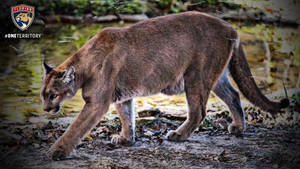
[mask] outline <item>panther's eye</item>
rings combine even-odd
[[[49,98],[51,100],[55,99],[58,95],[54,94],[51,94]]]

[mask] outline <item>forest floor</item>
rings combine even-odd
[[[208,102],[207,107],[207,115],[201,124],[187,140],[182,142],[171,142],[165,139],[165,135],[171,130],[178,128],[186,118],[186,109],[184,105],[184,97],[171,97],[155,96],[156,100],[151,101],[151,97],[140,99],[136,98],[135,102],[142,107],[135,105],[136,117],[136,142],[131,146],[123,146],[111,144],[110,141],[113,135],[121,132],[121,124],[116,111],[112,109],[82,141],[68,157],[59,161],[50,160],[46,154],[50,147],[66,130],[78,114],[52,118],[47,118],[43,115],[32,112],[27,114],[28,119],[21,123],[0,120],[0,168],[11,169],[27,168],[53,169],[60,168],[101,168],[105,169],[168,168],[254,168],[300,168],[300,143],[299,104],[295,94],[298,89],[288,90],[290,105],[279,113],[272,115],[242,101],[245,112],[245,118],[247,122],[247,128],[243,136],[237,137],[229,134],[227,128],[232,120],[225,106],[216,101]],[[283,94],[273,93],[274,97]]]
[[[275,127],[269,127],[260,123],[253,124],[249,124],[243,137],[236,137],[228,133],[226,129],[227,120],[224,114],[218,115],[208,120],[206,119],[198,129],[185,142],[173,142],[167,141],[164,137],[169,130],[177,128],[183,121],[183,119],[172,119],[160,116],[153,111],[149,111],[144,117],[137,121],[136,143],[131,147],[113,145],[109,142],[112,135],[120,130],[120,123],[118,119],[106,121],[102,120],[94,130],[90,133],[67,159],[59,161],[53,161],[47,158],[46,153],[51,145],[65,130],[67,125],[60,122],[51,122],[40,124],[14,125],[12,129],[7,128],[4,132],[10,137],[1,138],[0,148],[1,152],[0,157],[1,168],[39,168],[43,169],[50,168],[116,168],[120,169],[135,168],[300,168],[300,125],[287,126],[279,125]]]

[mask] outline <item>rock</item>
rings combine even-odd
[[[274,164],[273,166],[272,164],[272,168],[276,169],[279,168],[278,164]]]
[[[49,122],[49,120],[48,120],[44,117],[42,116],[38,116],[40,117],[33,117],[29,118],[29,122],[33,124],[37,124],[38,126],[42,127],[46,126]]]
[[[40,148],[40,145],[38,143],[34,143],[32,144],[34,148]]]
[[[143,14],[137,14],[133,15],[121,14],[119,17],[115,15],[96,16],[92,17],[93,16],[88,14],[81,17],[78,17],[66,15],[58,15],[48,16],[44,18],[44,20],[47,24],[52,23],[60,23],[58,22],[75,24],[84,23],[90,23],[94,22],[97,23],[112,22],[116,21],[121,20],[125,22],[136,22],[148,19],[147,15]],[[45,23],[41,20],[40,19],[41,24],[43,24]]]
[[[225,20],[239,21],[256,22],[261,22],[275,24],[273,23],[278,23],[287,25],[292,26],[298,26],[299,24],[299,22],[298,21],[280,17],[281,16],[269,15],[270,16],[262,15],[260,16],[255,13],[252,13],[248,11],[246,12],[237,12],[233,11],[217,16]]]
[[[74,117],[65,117],[61,118],[58,118],[54,120],[51,120],[51,121],[54,125],[56,123],[64,126],[65,127],[69,126],[75,119]]]
[[[136,122],[145,122],[154,121],[158,118],[152,116],[150,117],[148,117],[136,118]]]
[[[77,17],[66,15],[51,15],[44,18],[44,19],[47,24],[52,23],[60,23],[58,22],[64,23],[77,24],[82,22],[82,17]]]
[[[125,15],[120,15],[121,19],[126,22],[136,22],[148,19],[148,16],[144,14],[130,15],[129,15],[123,14]]]
[[[149,136],[150,136],[150,137],[154,135],[154,133],[148,130],[148,131],[144,133],[144,135]]]
[[[97,23],[110,22],[119,20],[118,19],[118,17],[114,15],[108,15],[104,16],[98,16],[93,18],[93,20]]]

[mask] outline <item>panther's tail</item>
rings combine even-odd
[[[250,102],[256,106],[257,106],[263,110],[270,112],[277,112],[282,108],[288,107],[289,105],[289,100],[287,99],[283,99],[279,102],[270,101],[269,99],[262,94],[260,90],[256,84],[252,75],[244,53],[243,48],[241,43],[239,43],[236,48],[235,47],[229,65],[229,69],[232,76],[239,89],[243,94]]]

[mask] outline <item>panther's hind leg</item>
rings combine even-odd
[[[209,82],[202,79],[206,79],[204,78],[200,78],[195,79],[190,77],[185,77],[185,87],[186,97],[188,105],[188,111],[187,118],[183,124],[176,130],[171,130],[167,135],[167,139],[173,141],[182,141],[188,138],[192,133],[200,124],[205,117],[206,115],[206,104],[209,96],[210,90],[209,86],[212,86],[209,84],[204,82]],[[196,77],[200,77],[202,76],[198,76]]]
[[[133,104],[133,100],[131,99],[129,100],[128,100],[118,104],[115,104],[115,106],[119,114],[119,117],[121,121],[122,125],[122,129],[120,135],[114,135],[111,141],[114,144],[130,145],[134,143],[135,139],[135,118]]]
[[[180,141],[184,140],[189,137],[192,133],[202,122],[206,115],[206,106],[209,95],[214,85],[218,80],[222,74],[229,62],[235,45],[231,40],[227,40],[229,35],[236,35],[235,31],[230,30],[226,39],[224,36],[212,36],[207,38],[215,41],[211,44],[208,40],[206,44],[201,43],[198,45],[202,46],[203,45],[207,47],[205,50],[197,51],[190,62],[190,64],[185,71],[183,75],[184,85],[188,107],[187,119],[185,121],[176,131],[170,131],[167,135],[167,139],[174,141]],[[218,46],[216,49],[212,48]]]
[[[228,127],[229,132],[235,135],[242,135],[246,127],[245,122],[245,117],[243,109],[242,110],[239,94],[234,88],[230,82],[228,78],[228,74],[226,69],[218,81],[213,90],[214,93],[227,105],[231,112],[231,115],[233,120],[232,124]]]

